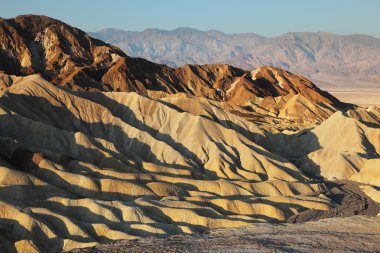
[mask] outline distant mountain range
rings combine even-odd
[[[33,74],[37,74],[51,83],[73,90],[135,92],[153,97],[159,97],[183,93],[191,96],[204,97],[215,101],[226,102],[239,106],[244,106],[248,118],[257,120],[257,114],[252,114],[253,111],[260,111],[260,115],[265,114],[267,120],[274,115],[281,115],[288,123],[292,121],[303,122],[321,122],[338,109],[346,106],[328,93],[320,89],[307,79],[278,68],[268,67],[261,67],[251,71],[247,71],[224,64],[191,65],[187,64],[182,67],[172,68],[165,65],[150,62],[144,59],[129,57],[121,50],[100,40],[91,37],[83,31],[55,19],[43,16],[25,15],[10,19],[0,19],[0,58],[2,63],[0,67],[0,91],[5,90],[15,83],[12,77],[1,75],[1,71],[8,75],[25,76]],[[298,113],[301,107],[308,111],[313,107],[313,113]]]
[[[148,29],[142,32],[131,32],[112,29],[106,29],[89,35],[119,47],[127,54],[134,57],[141,57],[155,62],[167,64],[173,68],[187,64],[225,63],[245,69],[252,69],[264,65],[269,65],[282,68],[315,79],[327,80],[333,78],[380,82],[380,39],[365,35],[338,35],[325,32],[309,33],[311,32],[287,33],[277,37],[265,37],[250,33],[240,34],[226,34],[215,30],[201,31],[189,28],[180,28],[170,31],[155,29]]]

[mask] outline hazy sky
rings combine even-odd
[[[380,0],[241,0],[123,0],[63,0],[59,1],[51,0],[0,0],[0,16],[6,18],[14,17],[21,14],[42,14],[59,19],[69,24],[80,28],[86,31],[95,31],[106,28],[115,28],[132,31],[141,31],[147,28],[156,28],[172,30],[178,27],[190,27],[202,30],[216,29],[228,33],[235,33],[250,32],[262,35],[273,36],[288,32],[305,31],[324,31],[342,34],[360,33],[380,37]]]

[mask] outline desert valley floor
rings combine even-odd
[[[366,107],[367,106],[379,105],[380,103],[380,88],[372,88],[362,89],[364,88],[356,89],[337,89],[331,88],[333,89],[328,89],[329,92],[340,100],[349,103],[351,103]]]
[[[102,245],[92,248],[74,250],[70,253],[87,253],[91,252],[95,253],[118,252],[122,253],[127,252],[221,252],[312,252],[380,252],[380,246],[378,242],[380,239],[380,218],[372,218],[357,216],[348,218],[337,218],[321,220],[317,222],[312,222],[297,224],[279,224],[257,223],[247,227],[228,229],[222,229],[211,232],[207,234],[185,235],[178,235],[165,238],[154,238],[150,237],[136,240],[123,241],[110,244]]]

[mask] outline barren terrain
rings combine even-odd
[[[341,35],[324,32],[291,32],[275,37],[266,37],[251,33],[237,34],[227,34],[214,30],[204,31],[183,27],[170,31],[155,29],[147,29],[141,32],[131,32],[112,29],[107,29],[93,33],[91,35],[121,48],[127,54],[134,57],[142,57],[152,61],[173,66],[179,67],[185,64],[226,63],[245,69],[252,69],[264,65],[274,66],[311,78],[329,75],[331,77],[366,81],[370,80],[379,82],[380,38],[357,34],[353,35]]]
[[[327,91],[334,96],[343,102],[350,103],[366,107],[367,106],[380,105],[380,82],[355,80],[346,78],[335,78],[331,76],[324,75],[318,74],[320,75],[313,75],[313,79],[317,85]]]
[[[229,250],[232,244],[237,249],[288,250],[328,249],[366,251],[377,251],[379,205],[380,195],[380,106],[362,107],[340,101],[303,76],[279,68],[264,66],[247,71],[224,64],[190,65],[174,68],[127,56],[118,48],[97,40],[80,30],[57,20],[42,16],[27,15],[9,19],[0,19],[0,57],[4,64],[0,65],[0,243],[2,251],[36,253],[69,251],[88,247],[92,250],[110,250],[114,242],[121,241],[114,250],[188,250],[193,247],[200,250]],[[295,225],[283,225],[288,222],[301,222]],[[334,219],[306,223],[327,218]],[[373,216],[365,218],[356,215]]]
[[[326,90],[340,100],[347,103],[350,103],[366,107],[367,106],[380,105],[380,88],[343,88],[339,89],[335,88],[328,88]]]
[[[98,253],[129,252],[133,253],[142,252],[269,252],[376,252],[380,251],[380,217],[372,218],[360,216],[345,218],[332,218],[314,222],[291,224],[256,224],[248,227],[244,227],[236,229],[227,229],[212,231],[206,234],[184,235],[178,235],[165,238],[155,238],[151,237],[135,240],[118,242],[113,244],[105,245],[100,245],[96,247],[80,250],[73,250],[72,253]]]

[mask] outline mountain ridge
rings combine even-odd
[[[322,30],[320,31],[308,32],[310,31],[292,31],[270,36],[262,35],[252,32],[243,32],[233,33],[225,32],[215,29],[203,30],[195,28],[185,26],[181,26],[173,29],[165,29],[150,27],[144,29],[140,31],[134,30],[126,30],[119,28],[109,27],[111,28],[105,28],[95,31],[87,31],[88,34],[93,34],[106,32],[111,31],[118,31],[128,33],[141,33],[149,31],[165,32],[169,33],[180,30],[188,30],[205,33],[215,33],[227,35],[250,35],[265,38],[274,38],[283,36],[289,34],[326,34],[346,37],[353,36],[357,36],[357,35],[376,39],[380,39],[380,38],[372,35],[359,33],[339,34]]]
[[[224,62],[245,69],[251,69],[263,65],[269,65],[287,69],[293,72],[303,74],[316,79],[322,75],[329,75],[342,78],[349,78],[379,82],[380,78],[378,61],[380,57],[380,39],[372,36],[359,34],[341,35],[325,32],[291,32],[272,37],[266,37],[251,33],[228,34],[214,30],[202,31],[191,28],[184,28],[171,30],[147,29],[141,32],[132,32],[117,30],[103,30],[89,34],[116,45],[132,56],[136,56],[177,67],[187,63],[199,64]]]
[[[118,48],[109,44],[93,38],[81,30],[68,25],[60,21],[43,16],[25,15],[11,19],[1,20],[0,25],[0,51],[4,64],[0,69],[9,75],[21,75],[38,74],[51,83],[74,90],[135,92],[149,96],[168,96],[179,93],[206,98],[221,102],[227,102],[246,109],[245,113],[277,116],[282,115],[284,119],[292,121],[303,121],[320,122],[337,110],[348,107],[326,92],[318,88],[314,83],[300,75],[296,75],[282,69],[266,66],[251,71],[247,71],[225,64],[207,64],[201,65],[187,64],[182,67],[172,68],[165,65],[154,63],[144,59],[130,57]],[[300,107],[313,107],[316,112],[303,115],[298,113]],[[0,85],[5,90],[12,82],[8,75]],[[297,99],[291,99],[297,95]]]

